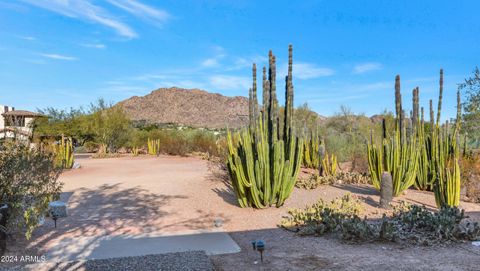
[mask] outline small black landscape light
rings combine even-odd
[[[54,201],[49,203],[48,208],[49,215],[51,216],[54,221],[55,225],[55,229],[57,226],[57,219],[60,218],[67,217],[67,214],[66,203],[61,201]]]
[[[263,262],[263,252],[265,248],[265,242],[263,240],[260,240],[256,241],[252,241],[253,250],[255,250],[259,252],[261,257],[261,262]]]

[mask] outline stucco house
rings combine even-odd
[[[37,113],[24,110],[17,110],[13,107],[5,106],[0,105],[0,140],[5,139],[9,139],[28,140],[32,135],[32,124],[35,118],[42,117],[42,115]]]

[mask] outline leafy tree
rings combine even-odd
[[[100,99],[97,104],[91,104],[91,111],[93,112],[89,117],[89,129],[94,135],[95,141],[101,144],[106,152],[116,152],[120,147],[125,146],[128,141],[130,134],[132,130],[130,121],[121,107],[116,106],[106,105],[104,101]]]
[[[48,117],[46,118],[37,118],[33,124],[33,128],[36,138],[58,138],[63,135],[74,138],[82,146],[86,141],[90,141],[94,138],[92,132],[88,129],[89,113],[82,108],[77,109],[71,108],[69,111],[65,110],[61,110],[50,107],[43,109],[39,109],[38,112]]]
[[[465,100],[463,104],[464,113],[463,116],[463,122],[462,127],[472,141],[475,148],[480,148],[480,71],[478,67],[476,67],[471,77],[467,78],[464,82],[459,85],[459,89],[463,95]]]
[[[308,130],[312,131],[318,129],[319,123],[319,117],[317,113],[311,110],[311,109],[308,104],[309,103],[305,103],[295,109],[294,114],[293,122],[296,129],[301,131],[301,130],[306,128]]]

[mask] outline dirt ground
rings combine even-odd
[[[320,198],[329,200],[347,193],[355,194],[364,201],[366,215],[370,217],[380,217],[382,212],[377,208],[378,194],[371,186],[359,186],[347,185],[325,186],[312,190],[295,189],[283,207],[260,210],[239,208],[232,190],[226,179],[225,173],[209,162],[195,157],[181,157],[163,156],[157,157],[142,156],[105,159],[78,159],[83,168],[64,172],[59,179],[65,183],[61,200],[68,201],[69,217],[58,220],[58,228],[54,229],[52,220],[47,219],[44,225],[35,231],[31,242],[26,242],[18,238],[9,244],[7,255],[13,255],[27,252],[31,255],[40,255],[63,237],[115,235],[156,232],[175,233],[214,229],[214,219],[223,219],[223,227],[242,248],[242,252],[234,254],[211,256],[214,266],[219,270],[431,270],[479,270],[480,260],[480,249],[467,243],[441,247],[404,247],[398,244],[382,243],[371,243],[359,245],[346,244],[332,237],[299,237],[290,232],[278,228],[277,225],[289,208],[299,208],[315,202]],[[395,201],[404,200],[434,208],[435,202],[432,194],[410,190]],[[260,264],[258,253],[252,250],[251,241],[261,239],[266,242],[265,261]],[[480,205],[462,202],[461,205],[473,219],[480,219]]]

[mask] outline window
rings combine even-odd
[[[10,117],[5,117],[5,126],[21,127],[25,127],[25,117],[23,116],[8,116]]]

